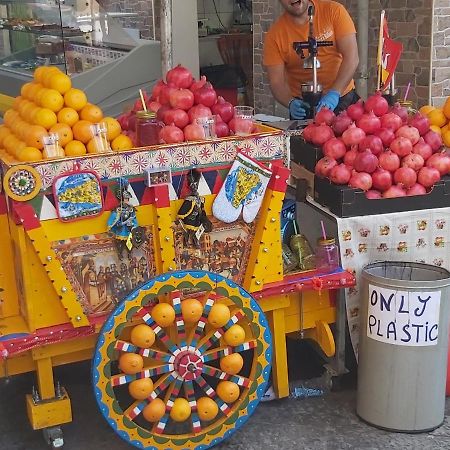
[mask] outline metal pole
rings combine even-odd
[[[369,0],[358,0],[357,27],[357,34],[359,58],[359,76],[356,80],[356,87],[359,95],[364,99],[366,99],[368,94],[368,82],[367,84],[368,76],[368,32]]]
[[[161,49],[162,69],[162,73],[164,74],[173,67],[173,53],[172,30],[172,0],[161,0]]]

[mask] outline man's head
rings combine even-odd
[[[307,11],[308,7],[311,3],[310,0],[280,0],[280,2],[284,9],[291,15],[295,17],[301,17],[307,15]]]

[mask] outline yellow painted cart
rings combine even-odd
[[[264,394],[271,370],[277,397],[288,396],[286,334],[302,331],[303,337],[316,340],[326,356],[334,356],[335,342],[329,326],[337,320],[334,290],[354,284],[353,275],[340,270],[328,275],[307,272],[283,275],[280,216],[288,178],[285,138],[281,132],[260,128],[259,132],[250,136],[89,156],[81,159],[63,159],[16,165],[3,160],[1,169],[3,190],[0,194],[0,377],[35,371],[38,383],[26,398],[28,417],[33,429],[43,429],[52,448],[64,445],[60,426],[73,420],[69,394],[53,376],[53,367],[92,358],[92,382],[99,409],[119,436],[138,448],[207,448],[223,440],[247,420]],[[249,224],[240,219],[228,224],[212,218],[212,205],[239,150],[271,167],[272,174],[257,218]],[[194,165],[202,175],[197,186],[213,228],[199,237],[199,247],[185,246],[183,225],[176,218],[187,194],[186,175]],[[108,232],[108,221],[119,206],[116,190],[125,184],[129,202],[134,208],[141,233],[136,242],[123,242],[120,259],[116,240]],[[85,195],[97,186],[102,206],[96,209],[85,199],[80,210],[80,181]]]

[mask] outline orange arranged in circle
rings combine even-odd
[[[220,366],[221,370],[229,374],[234,375],[238,374],[241,370],[243,366],[244,362],[242,356],[238,353],[234,353],[229,355],[225,356],[220,359]]]
[[[143,368],[144,364],[142,356],[132,353],[123,353],[119,359],[119,368],[123,373],[132,375],[140,372]]]
[[[230,319],[231,315],[229,308],[225,304],[221,303],[214,303],[214,305],[212,306],[208,316],[208,321],[212,326],[216,328],[220,328],[224,326]]]
[[[191,413],[191,408],[188,401],[184,398],[180,397],[175,399],[172,408],[170,412],[170,417],[176,422],[184,422],[190,417]]]
[[[188,324],[197,323],[201,317],[203,312],[203,304],[198,300],[194,298],[189,298],[182,301],[181,304],[182,314],[184,321]]]
[[[230,327],[225,333],[223,337],[226,343],[231,346],[236,346],[241,344],[245,342],[245,331],[241,325],[235,324]]]
[[[216,388],[216,392],[220,399],[227,403],[233,403],[239,398],[240,392],[239,386],[235,383],[227,380],[219,382]]]
[[[158,303],[152,308],[151,315],[155,322],[162,327],[166,327],[171,325],[175,319],[175,310],[170,304],[166,303]]]
[[[145,324],[139,324],[134,326],[132,330],[130,339],[133,345],[142,348],[150,348],[155,341],[155,333],[151,327]]]
[[[217,416],[219,409],[217,403],[212,399],[208,397],[202,397],[197,400],[197,411],[200,419],[204,421],[208,421],[213,420]]]
[[[149,422],[158,422],[164,415],[166,410],[166,406],[162,399],[157,398],[152,400],[149,404],[145,406],[142,412],[143,417]]]
[[[129,392],[132,397],[137,400],[143,400],[149,397],[149,396],[153,391],[154,388],[152,380],[149,378],[143,378],[132,381],[129,385]]]

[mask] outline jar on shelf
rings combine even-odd
[[[317,271],[322,272],[332,272],[339,268],[339,250],[334,238],[328,238],[324,238],[318,239],[317,244],[316,255],[315,253],[316,267]]]
[[[146,146],[151,146],[156,145],[160,143],[159,136],[160,130],[164,127],[164,123],[156,119],[156,113],[149,111],[137,111],[136,114],[136,133],[137,145],[141,147]]]
[[[411,116],[417,113],[417,111],[414,106],[412,101],[408,101],[408,100],[406,101],[399,101],[398,103],[407,110],[409,116]]]

